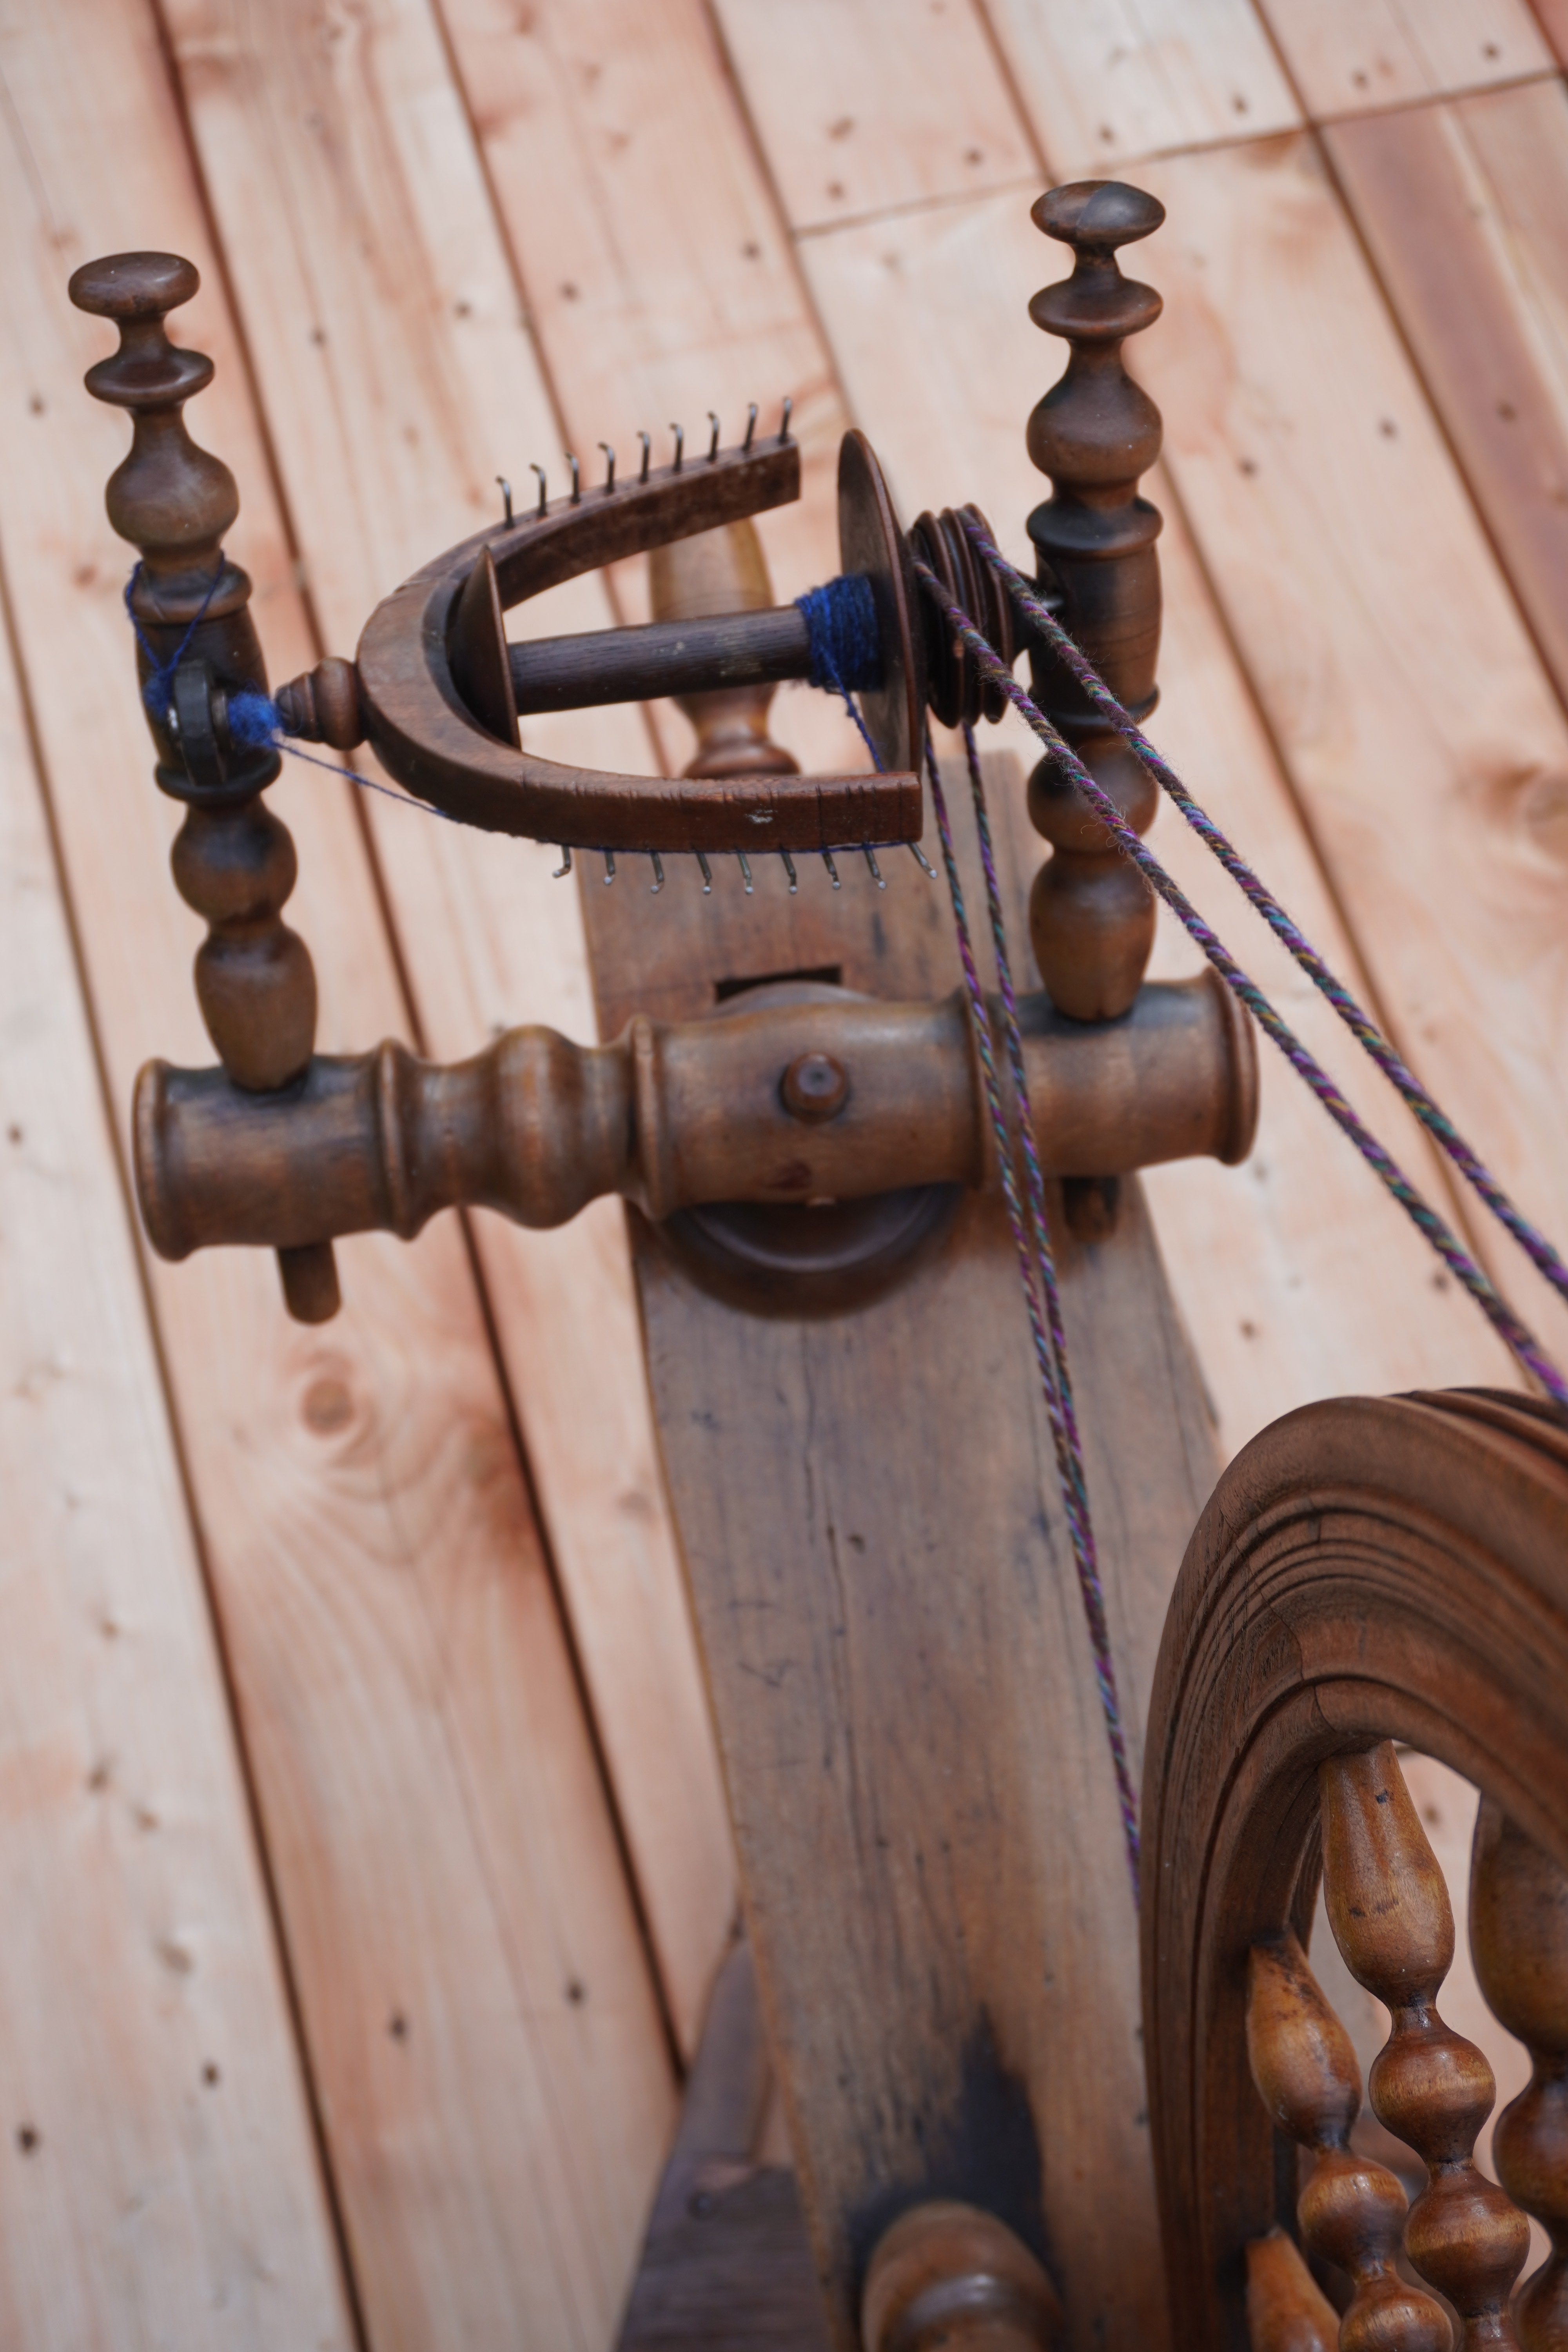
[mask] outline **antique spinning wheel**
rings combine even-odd
[[[1475,1895],[1488,1993],[1539,2057],[1506,2144],[1519,2202],[1568,2227],[1559,2101],[1568,2032],[1568,1804],[1564,1800],[1568,1442],[1555,1408],[1466,1396],[1318,1408],[1268,1431],[1219,1482],[1197,1380],[1153,1244],[1136,1171],[1175,1156],[1245,1157],[1256,1116],[1252,983],[1201,924],[1213,971],[1179,986],[1145,981],[1160,873],[1140,845],[1169,773],[1139,730],[1155,702],[1159,516],[1137,490],[1159,447],[1159,415],[1121,366],[1121,343],[1160,310],[1115,257],[1162,216],[1137,190],[1087,182],[1041,198],[1036,221],[1074,250],[1074,274],[1032,306],[1072,357],[1028,426],[1053,494],[1030,518],[1037,593],[1008,572],[977,509],[945,509],[902,530],[869,444],[847,436],[838,475],[842,577],[792,606],[773,606],[747,519],[798,492],[790,421],[625,471],[479,533],[387,596],[358,646],[268,697],[244,575],[222,551],[238,502],[227,470],[188,441],[181,411],[211,366],[166,337],[196,273],[172,256],[125,255],[77,272],[72,298],[121,329],[89,388],[133,412],[135,445],[110,486],[110,519],[142,553],[128,595],[161,787],[185,804],[175,882],[209,925],[195,984],[220,1067],[142,1072],[135,1108],[138,1195],[156,1248],[273,1247],[291,1313],[320,1321],[338,1306],[333,1239],[469,1205],[553,1224],[605,1192],[628,1200],[654,1405],[728,1780],[757,1975],[829,2333],[841,2347],[1205,2343],[1329,2344],[1338,2325],[1286,2230],[1354,2281],[1343,2343],[1441,2343],[1447,2321],[1394,2270],[1399,2212],[1348,2139],[1360,2088],[1298,1946],[1323,1854],[1331,1914],[1351,1965],[1397,2012],[1373,2095],[1434,2168],[1407,2249],[1464,2315],[1468,2342],[1500,2341],[1523,2221],[1468,2168],[1485,2084],[1430,2009],[1447,1934],[1431,1863],[1386,1741],[1409,1739],[1470,1773],[1485,1793]],[[260,795],[301,741],[353,754],[367,740],[395,783],[444,819],[551,840],[595,873],[584,896],[603,1045],[521,1028],[447,1069],[388,1043],[357,1058],[317,1055],[310,956],[282,919],[294,852]],[[627,2344],[804,2341],[743,2265],[700,2319],[689,2137],[649,2241],[667,2301],[634,2296]],[[531,713],[667,693],[687,698],[700,749],[684,778],[620,777],[542,761],[527,748]],[[506,610],[583,570],[645,550],[655,557],[656,623],[590,637],[508,641]],[[793,677],[858,696],[867,772],[805,778],[764,733],[768,694]],[[955,839],[927,719],[966,728],[1021,700],[1048,747],[1025,793],[1011,761],[973,766],[973,841]],[[1568,2343],[1560,2254],[1521,2307],[1527,2345]],[[1557,1378],[1430,1210],[1414,1203],[1531,1370]],[[700,2191],[777,2252],[744,2162]],[[957,928],[922,853],[924,759]],[[984,992],[967,906],[988,913],[999,992]],[[1027,935],[1041,988],[1013,994],[1007,931]],[[1293,2141],[1320,2152],[1297,2223]],[[1054,853],[1028,884],[1026,812]],[[1134,1911],[1142,1765],[1142,1996]],[[1027,629],[1035,698],[1010,674]]]

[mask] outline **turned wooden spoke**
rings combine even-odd
[[[1568,1875],[1492,1803],[1483,1799],[1475,1829],[1470,1899],[1470,1944],[1481,1989],[1499,2021],[1525,2044],[1533,2062],[1531,2083],[1497,2119],[1492,2153],[1500,2179],[1516,2202],[1545,2225],[1552,2245],[1549,2258],[1523,2286],[1515,2307],[1515,2325],[1524,2352],[1558,2352],[1568,2340]]]
[[[1264,2237],[1251,2242],[1247,2248],[1247,2316],[1251,2352],[1333,2352],[1340,2340],[1340,2319],[1312,2277],[1294,2241],[1278,2224]]]
[[[1350,2037],[1321,1993],[1294,1932],[1253,1946],[1248,1961],[1247,2051],[1255,2084],[1274,2123],[1319,2158],[1297,2207],[1303,2240],[1310,2250],[1348,2273],[1355,2292],[1337,2338],[1346,2352],[1373,2352],[1373,2347],[1396,2344],[1409,2352],[1447,2352],[1450,2327],[1438,2304],[1403,2280],[1396,2265],[1405,2212],[1405,2194],[1392,2171],[1352,2151],[1349,2136],[1361,2108],[1361,2079]],[[1282,2323],[1298,2324],[1302,2307],[1301,2281],[1287,2294],[1278,2254],[1249,2251],[1249,2314],[1257,2304],[1268,2333],[1254,2324],[1253,2352],[1276,2352],[1293,2340]]]
[[[984,2210],[946,2199],[912,2207],[888,2230],[871,2258],[861,2307],[862,2352],[1047,2352],[1059,2337],[1063,2316],[1059,2297],[1039,2262],[1004,2224]]]
[[[1485,2054],[1444,2023],[1434,2004],[1454,1953],[1454,1925],[1447,1888],[1389,1741],[1368,1751],[1328,1760],[1321,1771],[1325,1906],[1340,1949],[1356,1979],[1390,2009],[1391,2036],[1371,2069],[1370,2099],[1381,2121],[1426,2161],[1429,2180],[1409,2213],[1405,2246],[1415,2267],[1447,2296],[1461,2318],[1464,2346],[1514,2343],[1508,2300],[1528,2248],[1528,2224],[1502,2189],[1481,2176],[1473,2160],[1474,2141],[1494,2102],[1495,2080]]]

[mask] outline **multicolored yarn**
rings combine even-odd
[[[983,772],[973,729],[963,728],[994,946],[1008,1064],[1017,1113],[1034,1254],[1026,1239],[1008,1137],[992,1054],[988,1007],[979,988],[935,755],[928,728],[926,753],[969,992],[972,1024],[984,1073],[1005,1198],[1029,1316],[1114,1774],[1135,1907],[1138,1904],[1140,1846],[1137,1800],[1126,1749],[1068,1367],[1060,1292],[1047,1223],[1044,1181],[1037,1148],[1003,908],[991,837]],[[1049,1342],[1041,1328],[1041,1297]],[[1037,1265],[1040,1297],[1037,1297],[1034,1276]]]
[[[995,1142],[1006,1216],[1012,1234],[1084,1610],[1115,1777],[1135,1908],[1139,1891],[1139,1836],[1137,1806],[1121,1721],[1068,1370],[1065,1329],[1028,1099],[1019,1026],[979,759],[971,730],[964,734],[996,961],[1009,1068],[1018,1111],[1027,1183],[1028,1213],[1026,1220],[996,1065],[990,1011],[977,969],[941,772],[928,726],[923,747],[952,908],[969,1014]],[[839,692],[878,771],[884,765],[855,700],[837,672],[832,642],[812,626],[815,681]]]
[[[962,608],[949,599],[931,568],[917,561],[915,573],[985,675],[994,679],[1050,752],[1058,767],[1080,791],[1112,837],[1180,919],[1189,934],[1370,1164],[1458,1279],[1478,1302],[1519,1360],[1558,1403],[1568,1405],[1568,1381],[1452,1233],[1358,1117],[1335,1084],[1233,957],[1064,740],[997,656]]]
[[[1525,1218],[1383,1033],[1330,968],[1212,817],[1204,810],[1026,580],[1004,556],[971,516],[960,518],[972,542],[1011,594],[1017,608],[1067,667],[1112,727],[1121,733],[1254,906],[1498,1220],[1508,1229],[1547,1280],[1568,1299],[1568,1266],[1547,1238]]]

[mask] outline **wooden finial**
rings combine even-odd
[[[1391,2011],[1392,2031],[1371,2072],[1373,2109],[1387,2128],[1423,2157],[1429,2181],[1410,2210],[1405,2245],[1412,2264],[1456,2307],[1466,2348],[1516,2343],[1509,2314],[1510,2292],[1528,2249],[1528,2223],[1502,2190],[1483,2177],[1473,2162],[1474,2141],[1493,2104],[1496,2084],[1485,2054],[1443,2022],[1434,2002],[1454,1957],[1454,1926],[1447,1887],[1388,1741],[1365,1753],[1331,1759],[1320,1768],[1325,1905],[1338,1946],[1353,1976]]]
[[[1029,417],[1027,446],[1032,461],[1051,479],[1054,494],[1027,519],[1043,593],[1058,605],[1062,623],[1126,708],[1140,719],[1153,709],[1162,597],[1154,542],[1162,525],[1158,509],[1137,495],[1138,480],[1159,456],[1163,425],[1156,406],[1125,372],[1121,344],[1161,315],[1159,294],[1121,275],[1116,248],[1152,234],[1165,215],[1155,198],[1118,182],[1082,182],[1054,189],[1032,207],[1036,226],[1074,249],[1073,275],[1037,294],[1029,307],[1035,323],[1071,346],[1067,371]],[[1141,876],[1115,849],[1079,794],[1041,764],[1029,782],[1030,816],[1056,850],[1037,878],[1031,899],[1031,936],[1041,977],[1058,1010],[1083,1021],[1113,1018],[1129,1008],[1142,982],[1154,935],[1155,904]],[[1031,656],[1035,698],[1132,826],[1145,831],[1158,805],[1155,783],[1054,657],[1041,647]]]
[[[773,604],[761,542],[751,520],[744,520],[653,549],[649,558],[651,607],[656,620],[672,621],[764,610]],[[740,774],[799,772],[795,759],[767,734],[767,716],[774,689],[769,683],[676,697],[678,704],[696,730],[699,748],[683,772],[689,777],[721,779]]]
[[[270,1091],[299,1078],[312,1056],[316,1016],[316,981],[306,947],[280,918],[298,870],[291,838],[258,796],[277,776],[281,761],[271,746],[234,743],[224,722],[227,698],[238,692],[267,693],[264,664],[248,607],[251,582],[223,552],[221,540],[238,514],[238,493],[230,469],[189,439],[183,404],[213,379],[211,359],[169,342],[164,318],[199,290],[195,266],[174,255],[136,252],[89,263],[73,274],[68,291],[77,307],[119,324],[120,350],[88,371],[86,386],[94,396],[132,413],[132,447],[109,481],[106,501],[111,526],[140,551],[131,595],[143,704],[157,751],[156,781],[188,808],[171,856],[176,887],[210,928],[195,959],[195,989],[205,1025],[230,1080],[249,1091]],[[317,1322],[335,1311],[339,1297],[330,1246],[279,1253],[286,1300],[297,1318]]]
[[[1303,2239],[1310,2250],[1347,2272],[1355,2288],[1339,2342],[1357,2352],[1396,2343],[1409,2352],[1448,2352],[1449,2325],[1436,2301],[1405,2284],[1397,2268],[1406,2197],[1388,2168],[1352,2153],[1349,2137],[1361,2105],[1361,2080],[1350,2038],[1321,1991],[1296,1935],[1288,1931],[1254,1947],[1248,1956],[1247,2052],[1255,2085],[1275,2125],[1318,2158],[1297,2207]],[[1279,2352],[1288,2336],[1255,2336],[1253,2352]],[[1285,2299],[1299,2319],[1300,2297]],[[1277,2273],[1278,2264],[1264,2261],[1265,2275]]]
[[[1470,1901],[1470,1945],[1480,1987],[1499,2022],[1523,2042],[1532,2061],[1531,2081],[1499,2117],[1493,2136],[1493,2158],[1501,2182],[1519,2205],[1546,2226],[1552,2248],[1549,2258],[1519,2292],[1514,2320],[1524,2352],[1550,2352],[1568,2342],[1568,1874],[1485,1798],[1479,1810],[1473,1849]]]

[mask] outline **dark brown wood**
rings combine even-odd
[[[1351,2040],[1322,1995],[1297,1937],[1288,1929],[1254,1946],[1248,1957],[1246,2040],[1252,2077],[1265,2109],[1277,2126],[1317,2158],[1297,2206],[1303,2242],[1313,2253],[1337,2265],[1353,2282],[1343,2340],[1353,2347],[1397,2343],[1405,2352],[1449,2352],[1450,2326],[1439,2305],[1404,2279],[1398,2268],[1406,2210],[1405,2191],[1390,2169],[1352,2151],[1351,2134],[1361,2106],[1362,2084]],[[1248,2248],[1248,2304],[1252,2303],[1254,2265]],[[1252,2352],[1266,2352],[1254,2328]]]
[[[1122,366],[1121,342],[1156,320],[1163,305],[1152,289],[1121,277],[1116,250],[1158,228],[1164,213],[1155,198],[1119,183],[1085,181],[1052,190],[1032,208],[1037,226],[1074,250],[1072,276],[1036,295],[1029,311],[1037,325],[1070,342],[1068,368],[1029,418],[1028,454],[1053,483],[1053,495],[1027,520],[1041,587],[1073,637],[1127,709],[1140,719],[1153,709],[1161,611],[1156,508],[1137,495],[1138,478],[1154,464],[1162,443],[1160,413]],[[1154,934],[1154,902],[1140,874],[1112,845],[1080,794],[1042,761],[1030,779],[1030,814],[1055,851],[1037,878],[1029,908],[1036,960],[1051,997],[1062,1011],[1084,1021],[1115,1017],[1132,1001],[1146,966]],[[1035,698],[1130,824],[1146,831],[1159,802],[1155,782],[1054,657],[1039,646],[1032,654]]]
[[[466,1063],[431,1066],[390,1040],[363,1056],[312,1058],[280,1093],[250,1094],[221,1070],[183,1071],[155,1061],[139,1075],[133,1111],[137,1192],[153,1246],[173,1259],[211,1244],[261,1244],[291,1250],[356,1232],[387,1229],[411,1238],[438,1209],[481,1204],[530,1226],[559,1225],[601,1194],[619,1192],[658,1220],[700,1203],[852,1202],[910,1185],[973,1185],[985,1181],[994,1157],[962,993],[928,1004],[875,1003],[819,984],[783,1001],[743,992],[699,1020],[668,1025],[636,1015],[614,1046],[582,1049],[548,1028],[513,1029]],[[1105,1032],[1065,1022],[1038,993],[1023,1002],[1026,1076],[1043,1163],[1054,1175],[1132,1169],[1197,1153],[1236,1161],[1249,1149],[1256,1113],[1255,1054],[1227,992],[1209,977],[1146,986],[1126,1021]],[[205,980],[204,1007],[220,985],[238,988],[219,961]],[[803,1071],[821,1066],[833,1083],[807,1095]],[[293,1043],[281,1021],[261,1038]]]
[[[519,710],[525,714],[742,688],[808,677],[811,666],[809,630],[805,615],[793,605],[755,612],[525,641],[510,646],[510,675]]]
[[[383,763],[408,790],[471,825],[586,847],[651,852],[810,850],[919,838],[922,819],[922,792],[912,764],[924,695],[922,640],[914,635],[902,581],[908,562],[874,456],[859,436],[848,435],[842,457],[840,502],[844,567],[869,577],[877,593],[885,685],[866,697],[867,716],[887,773],[806,778],[773,770],[697,787],[685,781],[614,775],[542,760],[504,740],[467,707],[451,671],[451,646],[462,598],[482,550],[492,557],[503,609],[585,571],[761,511],[798,495],[798,453],[793,443],[725,452],[550,506],[512,524],[480,534],[437,558],[376,608],[361,638],[355,665],[368,737]],[[480,657],[473,634],[488,607],[470,604],[457,642],[468,676],[496,668],[496,648]]]
[[[1480,1988],[1500,2023],[1525,2043],[1533,2063],[1531,2083],[1497,2119],[1491,2151],[1500,2179],[1519,2206],[1545,2225],[1552,2242],[1549,2258],[1519,2292],[1514,2316],[1520,2343],[1527,2352],[1558,2352],[1568,2337],[1568,1872],[1506,1817],[1493,1801],[1482,1799],[1474,1838],[1470,1902],[1470,1945]]]
[[[743,1939],[733,1947],[716,1979],[674,2147],[662,2178],[618,2342],[618,2352],[827,2352],[817,2285],[794,2176],[787,2167],[760,2158],[770,2079],[751,1953]]]
[[[1503,2191],[1480,2173],[1472,2159],[1476,2137],[1495,2100],[1495,2078],[1483,2053],[1443,2022],[1435,2001],[1454,1958],[1454,1927],[1447,1885],[1404,1780],[1390,1741],[1367,1751],[1326,1759],[1320,1769],[1324,1898],[1334,1937],[1351,1971],[1392,2013],[1391,2035],[1371,2069],[1373,2110],[1393,2135],[1422,2157],[1429,2176],[1405,2222],[1405,2247],[1414,2267],[1448,2300],[1460,2318],[1464,2352],[1515,2342],[1509,2314],[1510,2294],[1529,2246],[1528,2222]]]
[[[1143,1782],[1143,2009],[1173,2327],[1177,2340],[1239,2349],[1246,2342],[1243,2248],[1289,2215],[1295,2189],[1249,2078],[1245,2044],[1245,1969],[1252,1946],[1309,1923],[1318,1868],[1318,1772],[1328,1759],[1361,1757],[1387,1737],[1405,1740],[1471,1779],[1561,1867],[1568,1857],[1568,1428],[1552,1409],[1483,1391],[1406,1399],[1335,1401],[1290,1415],[1262,1434],[1231,1465],[1199,1522],[1176,1586],[1156,1675]]]
[[[1059,2297],[1037,2259],[994,2215],[963,2202],[943,2200],[918,2205],[902,2214],[879,2241],[868,2267],[861,2322],[863,2352],[1047,2352],[1059,2338],[1063,2317]]]
[[[214,728],[215,697],[267,690],[263,658],[248,609],[249,578],[225,557],[220,541],[238,513],[238,494],[228,468],[190,441],[183,404],[212,380],[212,362],[170,343],[164,319],[199,289],[195,266],[174,256],[139,252],[84,265],[69,281],[76,306],[119,323],[121,350],[88,372],[89,391],[132,414],[132,448],[109,482],[107,503],[110,524],[142,556],[129,598],[138,629],[137,665],[162,788],[188,804],[171,857],[179,893],[210,926],[194,964],[197,1001],[229,1086],[259,1104],[299,1079],[311,1059],[317,1010],[315,975],[304,943],[280,919],[298,870],[290,835],[258,796],[280,767],[275,751],[226,744]],[[331,1249],[318,1246],[308,1259],[289,1253],[279,1260],[287,1306],[299,1320],[321,1322],[337,1310],[338,1289]],[[181,656],[165,701],[156,708],[147,700],[154,664]]]

